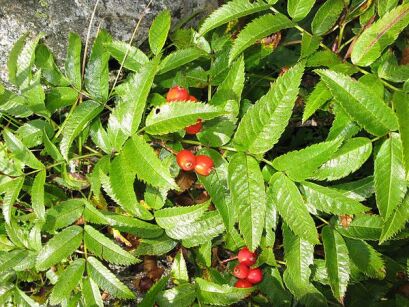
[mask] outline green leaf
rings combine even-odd
[[[98,116],[93,122],[90,127],[90,135],[92,140],[95,144],[98,147],[105,152],[105,153],[110,154],[115,151],[115,149],[112,144],[107,132],[106,131],[103,127],[101,121],[101,120]]]
[[[93,45],[89,59],[87,65],[84,79],[85,87],[93,99],[100,102],[106,102],[108,98],[109,90],[109,72],[108,63],[110,55],[104,46],[104,44],[110,42],[111,38],[107,32],[103,30],[100,30],[95,40]]]
[[[172,228],[166,229],[166,234],[170,237],[177,240],[183,240],[183,245],[188,248],[199,245],[205,243],[210,239],[215,237],[222,233],[225,230],[222,218],[217,211],[212,211],[203,215],[200,219],[188,224],[177,224]]]
[[[285,275],[289,277],[294,281],[308,284],[310,279],[311,273],[310,265],[312,265],[314,257],[314,246],[309,242],[300,238],[300,237],[294,234],[287,225],[288,224],[283,223],[282,227],[283,235],[284,257],[286,261],[286,266]],[[293,291],[297,289],[289,289]]]
[[[154,238],[158,237],[163,234],[163,229],[158,226],[158,225],[143,221],[136,218],[124,215],[114,214],[106,212],[105,216],[109,221],[109,223],[117,229],[121,231],[126,232],[132,234],[141,238]]]
[[[95,229],[89,225],[85,225],[84,230],[84,243],[91,252],[95,255],[111,263],[122,265],[128,265],[133,264],[138,262],[138,260],[128,252],[124,250],[105,236]]]
[[[180,284],[189,281],[189,278],[185,260],[183,256],[183,253],[181,249],[176,255],[172,264],[171,271],[171,275],[173,280],[176,284]]]
[[[32,77],[32,67],[34,63],[35,59],[35,52],[38,42],[44,37],[45,33],[41,33],[33,38],[26,42],[27,34],[22,36],[16,43],[11,50],[7,65],[9,73],[9,81],[17,86],[21,88],[27,88],[30,84]]]
[[[399,1],[397,0],[377,0],[377,9],[379,16],[383,16],[384,15],[391,10],[397,6]]]
[[[164,276],[152,286],[146,294],[142,301],[137,305],[140,307],[150,307],[154,306],[155,302],[156,299],[158,295],[166,286],[170,277],[168,276]]]
[[[245,113],[239,125],[233,140],[234,143],[239,150],[246,151],[255,154],[261,154],[266,152],[272,148],[278,141],[285,129],[291,116],[293,107],[298,94],[300,84],[304,69],[304,65],[301,63],[291,69],[282,76],[277,79],[273,84],[267,94],[265,95]]]
[[[398,134],[391,134],[390,138],[384,141],[375,158],[374,178],[376,201],[380,214],[385,220],[389,218],[393,212],[401,202],[406,193],[407,185],[405,178],[405,171],[403,163],[402,150],[402,145]]]
[[[305,122],[319,109],[329,100],[332,98],[331,92],[328,89],[322,81],[320,81],[308,97],[305,103],[305,107],[303,115],[302,122]]]
[[[187,48],[185,49],[181,49],[173,52],[167,56],[162,60],[158,74],[163,74],[185,65],[196,60],[201,57],[208,56],[203,50],[196,48]]]
[[[54,286],[50,295],[49,299],[50,305],[57,305],[66,300],[70,297],[70,293],[74,290],[77,285],[82,278],[85,268],[85,259],[77,259],[71,263],[59,277],[57,282]]]
[[[144,255],[161,255],[166,254],[175,248],[177,244],[177,242],[171,239],[168,236],[164,235],[160,237],[153,239],[140,239],[139,244],[134,254],[137,256]]]
[[[317,143],[303,149],[289,152],[274,159],[272,163],[274,168],[280,171],[285,171],[290,178],[296,181],[301,181],[313,175],[316,170],[325,162],[329,160],[336,151],[340,144],[339,139],[327,142]]]
[[[233,227],[235,223],[235,212],[227,182],[228,172],[228,164],[224,158],[215,150],[211,149],[202,149],[197,153],[211,157],[214,163],[214,170],[207,176],[198,175],[199,180],[209,194],[212,202],[222,217],[227,230],[230,231]]]
[[[171,24],[171,15],[169,10],[164,10],[157,15],[153,21],[151,26],[149,30],[149,36],[148,36],[150,48],[155,55],[159,54],[163,47],[166,41]]]
[[[87,100],[77,106],[72,114],[64,121],[65,125],[62,131],[63,136],[61,141],[60,146],[61,153],[66,160],[68,159],[69,150],[74,140],[82,131],[88,124],[94,118],[103,110],[103,106],[99,103],[91,100]]]
[[[39,83],[40,72],[39,70],[34,78],[38,81],[33,81],[33,85],[23,90],[21,99],[23,97],[25,103],[31,111],[37,115],[45,117],[49,117],[50,116],[49,112],[46,108],[44,103],[45,99],[45,94],[44,89]]]
[[[159,58],[155,58],[150,62],[145,64],[143,68],[137,73],[132,75],[127,81],[116,87],[116,93],[119,97],[119,101],[111,116],[110,121],[111,126],[113,118],[122,131],[128,136],[130,136],[136,133],[141,122],[142,116],[144,113],[147,99],[150,91],[158,68]]]
[[[279,213],[290,228],[297,236],[313,244],[319,243],[317,230],[316,230],[314,221],[308,212],[307,207],[296,185],[287,177],[282,173],[279,172],[273,175],[270,180],[268,191],[267,189],[268,202],[272,202],[276,206]]]
[[[287,287],[295,297],[307,306],[326,306],[325,299],[321,293],[310,283],[311,270],[310,267],[313,263],[314,255],[314,247],[311,243],[306,241],[295,235],[284,222],[282,226],[283,231],[284,257],[286,261],[286,269],[284,272],[284,281]]]
[[[64,201],[47,210],[46,215],[46,220],[44,225],[42,229],[49,232],[53,232],[59,229],[70,225],[80,218],[84,210],[84,200],[72,198],[66,201]]]
[[[114,40],[104,45],[110,53],[112,57],[113,57],[121,64],[123,64],[123,67],[135,72],[138,72],[142,66],[149,62],[149,58],[139,49],[133,46],[121,41]],[[125,57],[126,54],[126,59]]]
[[[216,28],[233,20],[268,9],[271,6],[262,1],[249,2],[248,0],[234,0],[228,2],[216,10],[204,21],[199,30],[199,34],[203,35],[212,30]]]
[[[381,62],[377,70],[378,77],[389,81],[396,82],[405,82],[409,77],[409,65],[399,65],[397,59],[391,50],[386,51],[384,56],[379,59]],[[397,93],[402,93],[400,92],[394,92]]]
[[[69,106],[73,105],[77,101],[79,93],[74,89],[70,87],[53,87],[47,91],[45,101],[47,110],[51,113],[53,113],[59,109]]]
[[[276,267],[271,267],[263,272],[263,280],[258,286],[261,292],[268,297],[269,301],[275,306],[282,307],[287,307],[291,306],[292,296],[290,292],[286,289],[283,283],[281,275],[279,271]]]
[[[244,29],[240,31],[237,37],[234,41],[233,46],[230,52],[229,57],[229,63],[232,63],[235,58],[239,56],[242,52],[255,43],[259,40],[283,29],[290,28],[294,24],[284,15],[279,13],[275,15],[271,14],[267,14],[260,17],[254,19],[246,25]]]
[[[41,305],[18,288],[15,288],[15,295],[14,300],[15,298],[15,303],[19,306],[24,307],[22,306],[33,307],[40,307]]]
[[[82,45],[80,36],[76,33],[70,32],[69,34],[67,52],[65,63],[65,71],[67,76],[70,80],[72,85],[78,90],[81,90],[82,86],[81,75],[81,53]]]
[[[207,210],[209,206],[209,203],[205,203],[192,206],[187,206],[175,207],[167,208],[155,211],[155,219],[157,224],[161,227],[165,229],[169,229],[175,227],[175,225],[190,224],[199,219]]]
[[[259,246],[263,230],[266,210],[266,196],[264,182],[258,161],[254,158],[243,153],[236,153],[231,159],[228,168],[228,184],[230,189],[232,202],[238,215],[239,223],[239,229],[249,249],[253,251]]]
[[[329,132],[327,139],[327,141],[334,140],[338,138],[345,139],[349,139],[355,135],[361,130],[359,126],[353,121],[351,119],[342,109],[338,104],[334,104],[334,109],[335,119]]]
[[[135,136],[126,142],[122,154],[126,156],[129,162],[128,165],[135,170],[139,180],[143,181],[155,187],[162,188],[168,188],[179,189],[171,175],[169,169],[165,167],[152,148],[146,143],[142,137]],[[133,163],[130,161],[138,161],[138,163]]]
[[[84,209],[83,214],[84,221],[87,222],[94,224],[104,225],[108,225],[109,223],[107,217],[98,209],[92,204],[87,201],[85,201],[85,205]]]
[[[31,191],[31,198],[33,210],[39,220],[44,220],[45,216],[44,195],[44,188],[46,177],[46,171],[47,170],[43,169],[36,175],[34,180],[33,183]]]
[[[331,92],[335,99],[342,109],[351,119],[356,121],[361,126],[369,132],[377,136],[382,136],[389,132],[397,129],[398,125],[397,118],[393,112],[384,102],[380,97],[364,84],[354,80],[349,76],[329,70],[316,70]]]
[[[350,268],[348,248],[343,238],[339,233],[328,226],[325,226],[322,231],[322,237],[325,254],[325,264],[327,269],[330,285],[334,295],[342,304],[350,277],[351,270]]]
[[[300,57],[301,59],[306,58],[313,54],[319,47],[319,43],[321,42],[321,38],[316,36],[312,36],[312,35],[306,32],[303,32],[302,37],[301,49],[301,53]]]
[[[315,15],[311,25],[313,35],[322,35],[329,31],[333,27],[337,21],[344,8],[344,0],[329,0],[322,4]]]
[[[53,85],[58,86],[68,86],[70,83],[63,75],[58,67],[55,63],[54,58],[52,54],[48,48],[45,45],[41,44],[36,48],[35,60],[36,66],[41,69],[42,75],[47,81]]]
[[[210,239],[208,242],[201,244],[197,250],[197,262],[198,262],[200,266],[201,264],[209,268],[211,267],[212,257],[212,242]]]
[[[204,122],[201,132],[196,135],[202,144],[218,147],[228,143],[233,135],[239,112],[239,104],[244,86],[245,78],[245,73],[244,58],[242,56],[230,66],[227,76],[218,87],[209,104],[215,106],[223,107],[226,112],[226,115]]]
[[[94,280],[99,287],[108,292],[114,297],[124,299],[134,299],[135,297],[131,290],[125,285],[109,270],[98,260],[92,256],[87,258],[87,270],[88,276]]]
[[[310,182],[303,182],[302,185],[306,199],[310,206],[319,210],[327,213],[331,213],[339,215],[344,214],[354,214],[364,212],[370,209],[366,207],[361,204],[361,203],[345,196],[342,193],[328,187],[321,186]]]
[[[2,259],[0,263],[0,272],[4,274],[7,271],[15,269],[15,267],[23,261],[27,256],[27,250],[16,249],[7,253],[7,258]]]
[[[170,307],[188,307],[192,305],[196,298],[196,289],[195,285],[191,284],[182,284],[168,290],[163,291],[158,294],[156,300],[159,306]]]
[[[371,245],[362,240],[350,239],[346,238],[345,240],[348,250],[351,261],[356,265],[359,270],[371,278],[384,279],[386,274],[384,262],[381,254],[374,249]]]
[[[288,0],[287,4],[287,8],[288,14],[292,17],[294,21],[298,21],[301,20],[308,15],[308,14],[312,8],[315,2],[315,0]]]
[[[14,205],[21,190],[23,186],[24,182],[24,177],[20,177],[7,182],[4,186],[5,190],[4,191],[5,194],[2,201],[3,201],[2,206],[2,210],[5,222],[9,225],[11,224],[12,218],[14,215]],[[3,193],[3,191],[0,192],[1,193]]]
[[[82,293],[85,305],[88,306],[94,306],[103,307],[103,301],[97,284],[89,277],[85,277],[82,282]]]
[[[409,4],[407,3],[399,6],[385,14],[385,15],[362,33],[356,42],[352,51],[351,59],[354,64],[362,66],[368,66],[374,62],[382,53],[385,48],[386,48],[396,40],[400,32],[404,30],[409,23]]]
[[[198,119],[207,120],[223,115],[225,113],[221,108],[198,102],[171,102],[173,103],[168,103],[153,109],[146,119],[146,124],[145,131],[150,134],[161,135],[166,134],[180,130],[190,125],[195,124]]]
[[[41,145],[42,143],[43,132],[51,136],[53,132],[53,129],[49,123],[43,120],[39,119],[34,119],[36,120],[31,120],[27,122],[21,126],[17,129],[16,134],[18,137],[26,147],[31,148]]]
[[[349,225],[349,226],[345,228],[340,225],[336,225],[336,230],[340,233],[345,237],[354,238],[354,239],[371,240],[378,241],[381,234],[383,223],[383,221],[381,217],[377,215],[361,215],[355,217]]]
[[[205,304],[216,305],[231,305],[236,303],[244,299],[251,294],[254,288],[238,288],[232,287],[226,284],[221,285],[205,280],[201,278],[196,278],[197,292],[198,297],[200,301]]]
[[[409,117],[409,94],[399,91],[395,91],[393,98],[393,103],[395,107],[397,116],[398,117],[400,137],[401,138],[403,157],[403,163],[405,167],[407,174],[409,174],[409,125],[407,124],[407,120]]]
[[[363,201],[371,196],[375,193],[373,180],[373,176],[369,176],[355,181],[339,184],[331,187],[338,190],[346,196],[350,198],[355,199],[359,201]]]
[[[356,171],[365,163],[372,153],[372,144],[370,139],[361,137],[357,137],[346,141],[335,154],[314,173],[313,178],[317,180],[321,180],[334,181],[343,178]]]
[[[55,264],[66,258],[74,252],[80,245],[82,241],[83,235],[83,229],[80,227],[75,225],[67,228],[62,231],[49,240],[39,253],[37,257],[36,266],[37,271],[43,271]]]
[[[7,63],[8,75],[8,79],[10,83],[17,84],[17,80],[16,79],[17,75],[18,63],[18,59],[26,43],[26,39],[27,39],[29,33],[24,33],[14,44],[11,50],[10,51]]]
[[[7,129],[3,129],[3,137],[7,147],[12,153],[14,157],[22,162],[26,165],[34,169],[40,170],[44,168],[43,164],[39,161],[33,153],[23,144],[21,140],[17,138],[14,134]]]
[[[126,211],[140,218],[148,220],[152,218],[152,214],[137,201],[134,189],[134,183],[136,175],[136,171],[134,167],[137,163],[134,162],[134,156],[129,154],[131,152],[126,151],[124,146],[124,151],[121,153],[111,162],[109,170],[109,182],[111,193],[108,193],[113,199],[117,203]],[[105,184],[104,188],[106,189],[107,185]]]
[[[404,228],[406,224],[409,219],[409,193],[403,201],[395,210],[385,222],[382,228],[382,232],[379,241],[380,245],[381,244],[390,239],[400,232]]]

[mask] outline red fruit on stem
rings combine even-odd
[[[250,288],[254,285],[251,283],[246,279],[242,279],[238,280],[235,284],[235,287],[238,288]]]
[[[198,119],[196,123],[197,124],[194,124],[185,128],[186,133],[192,135],[194,135],[200,132],[202,128],[202,123],[201,119]]]
[[[239,262],[244,264],[248,266],[250,266],[256,263],[257,257],[257,255],[249,250],[247,247],[243,247],[238,253],[237,257]]]
[[[211,172],[213,168],[214,164],[212,159],[208,156],[204,155],[199,155],[197,156],[196,157],[196,163],[195,170],[197,174],[204,176],[208,176]]]
[[[196,163],[196,158],[194,154],[191,151],[187,150],[182,150],[176,155],[176,159],[178,164],[180,168],[186,171],[190,171],[194,169],[195,169]]]
[[[234,267],[233,271],[233,275],[236,277],[240,279],[246,279],[250,271],[250,268],[247,266],[241,263],[240,263]]]
[[[256,284],[261,282],[263,280],[263,276],[262,271],[260,268],[253,268],[255,269],[250,269],[247,277],[248,281],[252,283],[252,284]]]
[[[188,101],[197,102],[198,101],[197,98],[191,95],[190,95],[188,99]]]
[[[167,94],[166,99],[168,102],[175,101],[188,101],[190,96],[188,90],[182,87],[178,86],[175,86],[170,89],[169,90]]]

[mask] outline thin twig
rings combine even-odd
[[[114,89],[117,83],[122,70],[125,62],[129,53],[131,46],[141,22],[146,15],[151,4],[153,0],[150,0],[146,7],[145,8],[134,29],[131,37],[128,43],[127,49],[124,56],[123,60],[121,62],[120,67],[117,74],[110,92],[109,94],[109,98],[111,96]]]
[[[86,41],[84,52],[82,67],[82,71],[81,76],[82,74],[82,80],[84,79],[85,69],[85,67],[87,55],[91,30],[93,22],[97,8],[98,5],[100,0],[96,0],[96,1],[91,17],[88,27]]]

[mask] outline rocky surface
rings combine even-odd
[[[56,54],[58,59],[64,59],[68,33],[71,31],[79,33],[85,41],[89,22],[96,0],[0,0],[0,79],[5,79],[7,72],[6,66],[8,53],[15,41],[24,33],[28,32],[36,34],[42,31],[47,34],[46,40],[48,45]],[[95,34],[98,26],[107,29],[116,39],[128,41],[138,19],[146,8],[149,0],[100,0],[98,6],[94,20],[91,34]],[[172,10],[173,21],[187,17],[196,12],[200,12],[202,16],[207,14],[217,6],[217,0],[153,0],[144,19],[140,26],[135,42],[136,46],[141,44],[145,38],[151,22],[158,12],[164,9]]]

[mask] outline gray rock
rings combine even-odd
[[[0,0],[0,79],[7,80],[7,69],[6,65],[8,54],[16,40],[23,34],[28,32],[37,34],[42,31],[46,33],[46,44],[54,51],[59,61],[65,57],[65,49],[69,32],[76,32],[80,34],[85,42],[89,22],[96,0]],[[100,0],[92,26],[91,35],[93,37],[98,27],[105,28],[117,39],[128,41],[136,23],[150,0]],[[217,7],[217,0],[153,0],[148,12],[141,23],[135,42],[139,46],[146,38],[147,32],[152,21],[159,11],[167,9],[172,10],[173,21],[187,17],[196,12],[201,11],[200,15],[204,16]]]

